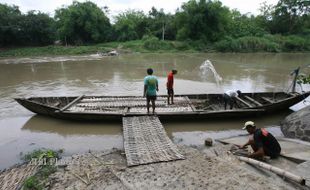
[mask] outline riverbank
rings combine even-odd
[[[207,44],[201,41],[171,41],[167,40],[163,41],[156,38],[151,38],[122,42],[113,42],[75,46],[52,45],[40,47],[18,47],[4,48],[0,49],[0,57],[12,57],[45,56],[77,55],[83,55],[109,52],[116,49],[120,53],[186,53],[184,52],[192,53],[201,53],[214,52],[223,53],[227,52],[234,53],[250,53],[263,52],[278,53],[282,52],[287,53],[310,53],[310,42],[308,36],[284,36],[268,35],[263,37],[255,37],[247,36],[235,39],[230,39],[230,38],[214,43],[209,43]]]
[[[47,181],[40,185],[47,189],[145,189],[221,189],[306,189],[310,187],[300,185],[290,181],[284,180],[280,177],[270,172],[253,167],[238,160],[235,156],[230,153],[231,145],[226,145],[217,144],[213,147],[209,148],[192,148],[184,145],[178,146],[180,151],[187,159],[178,161],[157,163],[146,165],[142,165],[134,167],[127,167],[124,152],[121,150],[114,149],[107,151],[92,151],[82,154],[77,154],[63,158],[57,162],[58,166],[57,171],[49,176]],[[24,169],[21,165],[15,168],[15,172]]]
[[[137,41],[119,42],[114,42],[99,44],[92,45],[70,46],[53,45],[41,47],[23,47],[3,48],[0,52],[0,57],[25,57],[32,56],[30,57],[39,56],[39,57],[46,56],[79,55],[100,54],[109,52],[113,50],[118,50],[116,51],[122,54],[131,53],[158,53],[165,52],[169,53],[176,52],[200,52],[189,46],[185,48],[182,47],[184,43],[180,42],[164,42],[168,44],[168,47],[163,47],[156,49],[149,49],[144,47],[144,42],[141,40],[135,40]]]

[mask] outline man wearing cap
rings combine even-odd
[[[250,144],[253,150],[255,152],[251,154],[247,157],[254,158],[260,158],[266,155],[266,156],[270,156],[272,158],[276,158],[280,155],[281,149],[280,145],[274,136],[265,129],[263,128],[257,129],[253,121],[247,121],[242,129],[244,130],[246,129],[249,134],[253,135],[253,139],[250,138],[248,142],[240,147],[241,148],[242,148]]]

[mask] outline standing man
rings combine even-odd
[[[174,75],[177,74],[177,70],[171,70],[168,75],[167,80],[167,88],[168,98],[167,96],[168,100],[168,106],[170,103],[170,97],[171,99],[171,104],[174,104],[173,97],[174,99],[174,91],[173,87],[174,81]]]
[[[274,136],[265,129],[263,128],[257,129],[253,121],[247,121],[242,129],[244,130],[246,129],[249,134],[254,136],[252,137],[254,138],[250,138],[248,142],[239,148],[243,148],[248,145],[252,145],[251,146],[253,150],[255,152],[247,156],[253,158],[260,158],[266,155],[271,157],[272,158],[276,158],[280,155],[281,149],[280,145]]]
[[[155,114],[155,105],[156,95],[156,91],[158,91],[158,82],[157,77],[152,75],[153,73],[153,69],[149,68],[147,70],[148,77],[147,75],[144,79],[144,90],[143,97],[147,96],[146,97],[147,103],[147,112],[149,115],[150,100],[152,103],[153,114]]]
[[[234,108],[233,107],[233,104],[237,103],[236,102],[236,97],[241,96],[241,91],[239,90],[235,91],[231,90],[229,90],[225,92],[223,96],[224,100],[224,103],[225,111],[228,103],[230,105],[230,109]]]

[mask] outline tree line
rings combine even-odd
[[[203,49],[213,46],[218,50],[223,51],[232,51],[245,48],[261,49],[268,51],[277,51],[277,49],[283,47],[295,50],[310,50],[310,1],[306,0],[279,0],[277,4],[273,6],[265,3],[260,6],[260,13],[256,16],[249,14],[242,14],[237,10],[231,10],[227,7],[217,0],[190,0],[177,9],[176,14],[164,13],[163,9],[159,10],[153,7],[146,15],[143,11],[133,10],[128,10],[119,14],[114,17],[114,22],[112,23],[108,16],[110,11],[108,7],[100,8],[94,3],[88,1],[83,3],[75,1],[69,6],[60,8],[56,10],[53,18],[47,14],[37,11],[30,11],[25,14],[21,13],[18,7],[14,5],[0,4],[0,47],[17,46],[41,46],[53,44],[55,41],[59,41],[63,44],[68,45],[85,45],[116,41],[149,40],[149,46],[155,45],[151,42],[166,41],[172,41],[187,42],[180,45],[180,49],[187,44],[192,44],[196,47]]]

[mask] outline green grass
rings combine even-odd
[[[12,48],[2,49],[0,52],[0,57],[15,57],[38,56],[74,55],[93,54],[99,52],[105,53],[115,49],[122,53],[130,53],[134,52],[147,53],[158,53],[167,52],[171,53],[178,52],[191,52],[189,53],[198,52],[310,52],[310,36],[300,36],[292,35],[288,36],[274,35],[267,35],[262,37],[246,36],[235,39],[227,37],[225,39],[215,43],[206,43],[201,40],[193,41],[189,40],[185,41],[167,41],[169,40],[162,41],[155,37],[151,36],[146,37],[141,40],[128,41],[124,42],[111,42],[92,45],[76,46],[58,46],[32,47]]]
[[[26,154],[22,157],[23,160],[27,162],[32,162],[32,164],[38,164],[40,163],[38,171],[32,176],[26,179],[23,183],[23,189],[26,190],[40,190],[44,189],[44,184],[48,178],[51,174],[57,171],[56,160],[56,159],[60,158],[60,154],[64,151],[62,150],[56,151],[48,149],[38,149]]]
[[[219,42],[215,43],[215,50],[222,52],[306,52],[310,51],[310,43],[309,36],[300,36],[292,35],[288,36],[274,35],[265,35],[267,36],[260,37],[246,36],[235,39],[231,38],[227,38]]]

